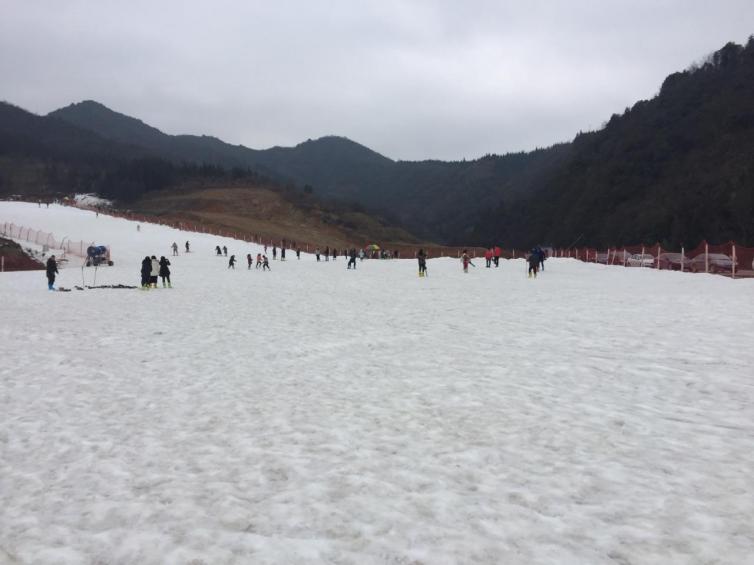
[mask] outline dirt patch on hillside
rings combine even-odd
[[[8,239],[0,238],[0,256],[4,271],[40,270],[45,268],[43,264],[34,259],[27,254],[20,245]]]
[[[255,187],[242,188],[230,187],[164,191],[146,194],[133,205],[133,211],[165,218],[189,222],[259,236],[273,240],[286,240],[342,248],[354,246],[360,247],[373,242],[404,244],[418,244],[417,239],[406,231],[389,225],[381,220],[358,211],[326,208],[319,203],[302,198],[297,202],[278,190]]]

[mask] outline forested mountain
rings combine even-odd
[[[610,245],[640,242],[695,243],[702,238],[717,241],[733,238],[754,245],[754,164],[754,40],[743,46],[728,44],[700,65],[667,77],[655,99],[639,102],[621,115],[614,115],[600,131],[579,134],[572,142],[526,153],[487,156],[473,161],[394,161],[343,137],[329,136],[290,147],[255,150],[203,136],[168,135],[136,119],[118,113],[89,100],[53,112],[46,118],[35,117],[35,128],[45,119],[77,128],[80,137],[75,144],[97,161],[119,152],[143,161],[142,152],[160,160],[161,165],[146,168],[163,170],[167,160],[172,168],[191,173],[200,167],[218,174],[262,176],[294,189],[357,204],[382,215],[422,237],[445,243],[484,245],[494,242],[524,247],[536,243]],[[36,144],[36,133],[14,137],[9,143]],[[16,126],[3,127],[7,151],[8,131]],[[128,195],[128,185],[121,184],[120,195]]]
[[[325,197],[356,203],[387,217],[422,236],[448,242],[467,242],[481,211],[497,205],[502,197],[509,198],[523,192],[546,177],[552,169],[560,165],[570,152],[567,144],[528,153],[516,153],[503,156],[489,155],[477,160],[449,162],[435,161],[409,162],[392,160],[346,138],[333,136],[307,141],[291,148],[275,147],[265,150],[256,150],[224,143],[215,138],[184,135],[168,135],[138,120],[115,112],[96,102],[86,101],[57,110],[50,115],[111,140],[145,147],[174,162],[209,163],[225,167],[249,167],[281,182],[312,190]]]
[[[473,241],[509,241],[523,246],[540,240],[566,246],[580,237],[580,244],[603,245],[662,242],[677,245],[681,243],[694,245],[703,238],[719,243],[733,239],[754,246],[754,39],[744,47],[730,43],[707,59],[705,64],[668,76],[655,99],[639,102],[619,116],[615,114],[602,130],[577,136],[573,142],[570,159],[547,180],[526,196],[506,202],[490,210],[475,227]]]
[[[352,205],[326,201],[314,194],[307,194],[276,182],[250,168],[221,166],[217,164],[169,161],[155,142],[163,135],[142,125],[136,128],[152,136],[152,141],[141,140],[140,146],[127,143],[127,137],[117,140],[108,139],[53,116],[40,117],[6,103],[0,103],[0,197],[18,195],[28,198],[52,198],[79,192],[93,192],[117,200],[122,207],[147,214],[178,219],[271,238],[285,238],[343,246],[375,240],[397,243],[413,243],[417,241],[413,235]],[[136,121],[125,117],[123,124]]]

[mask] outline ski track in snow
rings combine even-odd
[[[271,262],[272,272],[246,271],[245,254],[260,251],[252,244],[145,224],[138,234],[133,223],[71,208],[0,202],[0,219],[112,246],[115,267],[97,269],[97,284],[139,284],[140,259],[147,253],[171,259],[174,289],[48,292],[43,271],[0,274],[0,563],[59,564],[219,564],[232,563],[443,564],[458,563],[585,564],[754,563],[754,281],[548,260],[538,280],[527,280],[523,261],[502,261],[500,269],[478,267],[464,276],[456,259],[429,260],[429,278],[417,278],[415,261],[365,261],[350,273],[343,258],[318,265],[311,256]],[[73,263],[57,277],[60,286],[81,284],[82,269]],[[212,253],[215,245],[226,245],[239,261],[235,272]],[[189,239],[194,253],[170,258],[170,243]]]

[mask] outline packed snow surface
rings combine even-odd
[[[549,260],[540,278],[528,280],[523,261],[503,261],[499,269],[485,269],[481,260],[465,275],[456,259],[429,260],[429,278],[418,279],[415,261],[365,261],[349,272],[344,260],[317,263],[309,254],[272,262],[272,271],[246,270],[245,255],[260,249],[239,241],[133,223],[71,208],[0,202],[0,219],[111,246],[114,267],[97,270],[97,284],[139,284],[140,261],[146,253],[170,258],[174,289],[48,292],[43,271],[0,274],[0,563],[59,564],[244,564],[249,563],[428,564],[473,563],[540,564],[754,563],[754,281]],[[94,271],[72,260],[57,279],[63,287],[93,283]],[[239,261],[235,271],[213,253],[215,245],[226,245]],[[180,257],[169,256],[174,240],[181,247]],[[193,253],[182,253],[188,239]]]

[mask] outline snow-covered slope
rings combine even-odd
[[[504,261],[499,269],[476,268],[464,276],[456,260],[430,260],[428,279],[418,279],[414,261],[366,261],[347,272],[345,260],[317,264],[311,256],[272,262],[272,272],[246,271],[244,255],[258,249],[242,242],[144,225],[68,208],[0,202],[0,219],[111,246],[116,266],[98,269],[97,284],[139,284],[139,261],[145,254],[168,255],[170,243],[190,241],[194,253],[172,258],[174,289],[47,292],[43,272],[0,274],[0,563],[130,564],[369,563],[752,563],[754,500],[754,281],[549,260],[540,279],[526,279],[523,261]],[[219,243],[237,255],[240,268],[231,272],[213,250]],[[76,266],[61,271],[60,286],[81,284],[82,270]]]

